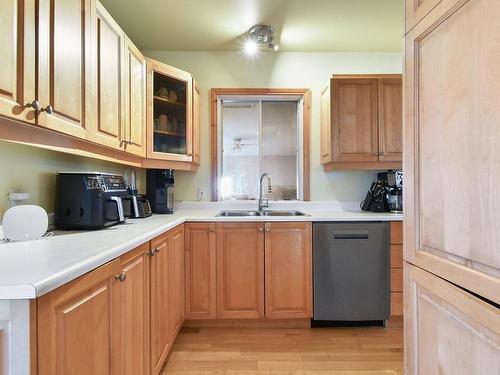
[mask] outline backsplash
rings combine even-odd
[[[57,172],[65,170],[88,171],[99,171],[111,173],[123,174],[128,167],[123,165],[42,149],[30,146],[0,141],[0,216],[10,206],[6,196],[14,190],[22,190],[30,193],[30,199],[24,203],[40,205],[48,212],[53,212],[55,196],[55,177]],[[136,169],[138,188],[141,193],[145,193],[145,170]]]

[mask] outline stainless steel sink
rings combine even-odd
[[[229,210],[227,211],[221,211],[218,215],[217,213],[217,217],[236,217],[255,216],[261,216],[261,213],[257,211],[241,211]]]
[[[275,216],[273,217],[280,216],[309,216],[301,211],[291,210],[267,210],[263,211],[241,210],[228,210],[222,211],[216,217],[245,217],[252,216],[250,217],[261,216]]]
[[[262,211],[262,215],[267,216],[308,216],[308,215],[300,211],[292,210],[264,210],[266,211]]]

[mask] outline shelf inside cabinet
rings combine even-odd
[[[178,108],[183,108],[183,110],[186,106],[185,103],[180,102],[176,102],[172,101],[167,98],[159,96],[155,96],[153,97],[156,102],[160,104],[172,106]]]
[[[164,135],[168,136],[181,137],[185,137],[185,134],[178,133],[174,132],[165,131],[161,130],[154,130],[155,133]]]

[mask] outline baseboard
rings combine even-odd
[[[183,328],[311,328],[311,319],[231,319],[229,320],[188,320],[184,322]]]

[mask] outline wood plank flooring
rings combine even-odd
[[[346,375],[399,375],[403,373],[403,331],[401,322],[391,322],[388,327],[328,328],[183,328],[177,338],[163,375]]]

